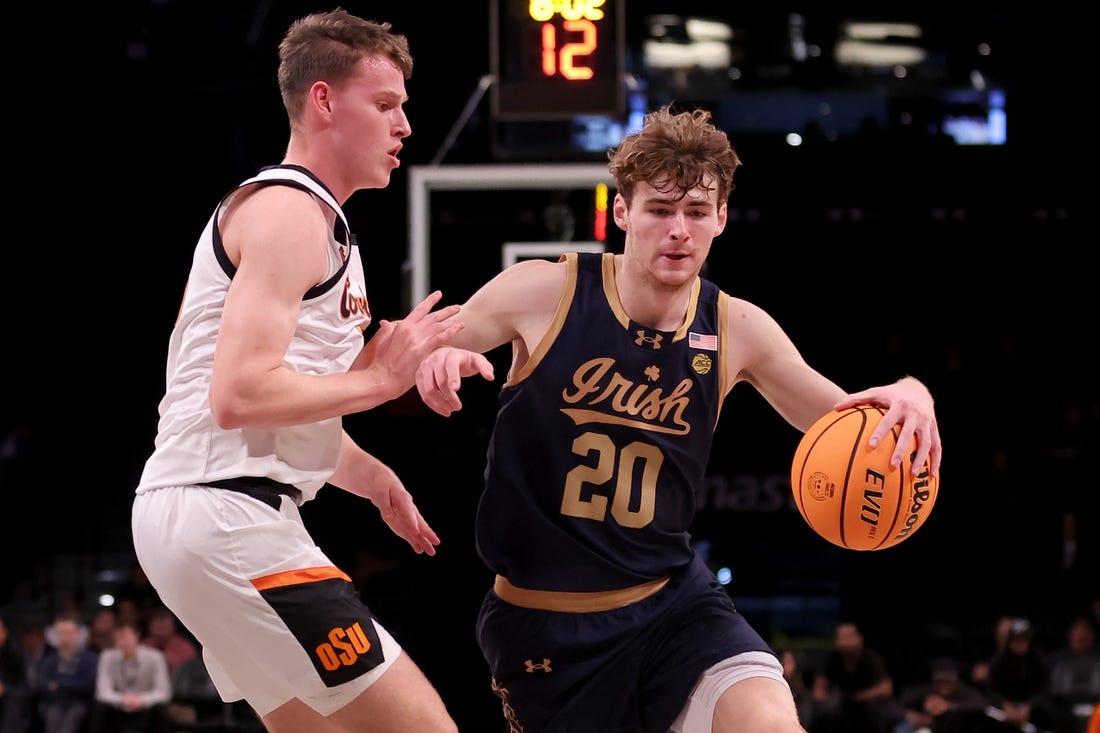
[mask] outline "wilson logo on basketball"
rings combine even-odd
[[[370,650],[371,644],[358,621],[351,626],[345,629],[338,627],[331,629],[328,633],[328,642],[318,645],[315,651],[325,670],[330,672],[338,669],[342,666],[348,667],[354,665],[361,655],[366,654]]]
[[[896,540],[906,537],[918,522],[922,511],[932,497],[932,493],[929,486],[929,479],[930,473],[926,462],[913,485],[913,501],[910,506],[908,515],[903,526],[896,536]],[[910,462],[915,456],[915,452],[910,455]]]

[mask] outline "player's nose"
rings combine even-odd
[[[687,224],[686,218],[682,212],[674,215],[671,219],[669,224],[670,228],[670,237],[678,241],[682,241],[690,236]]]

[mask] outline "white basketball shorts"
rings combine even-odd
[[[323,715],[329,715],[350,702],[384,673],[402,651],[390,634],[373,618],[347,575],[336,568],[311,538],[293,501],[283,496],[278,511],[259,500],[234,491],[196,486],[160,488],[135,496],[132,514],[133,539],[138,560],[160,597],[202,646],[208,669],[223,701],[246,700],[261,717],[296,697]]]

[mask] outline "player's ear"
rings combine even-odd
[[[314,83],[307,93],[307,106],[311,111],[326,117],[332,114],[332,88],[327,82],[319,81]]]
[[[716,237],[720,235],[723,232],[727,222],[728,210],[728,205],[724,203],[719,206],[717,214],[717,224],[714,235]]]
[[[625,199],[621,193],[616,193],[613,203],[613,214],[616,225],[621,229],[625,231],[628,223],[628,205]]]

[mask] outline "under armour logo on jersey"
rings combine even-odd
[[[658,332],[651,335],[647,334],[644,330],[636,330],[637,338],[634,343],[639,346],[648,345],[655,350],[659,350],[664,336]]]
[[[533,673],[538,670],[548,673],[552,672],[551,664],[551,660],[547,658],[544,658],[541,663],[535,663],[530,659],[524,661],[527,673]]]

